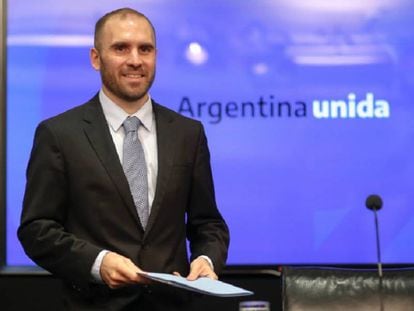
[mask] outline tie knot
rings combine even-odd
[[[141,123],[139,119],[138,118],[134,116],[135,117],[129,117],[123,122],[123,126],[125,131],[125,133],[134,132],[132,131],[137,131]]]

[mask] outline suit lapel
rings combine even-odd
[[[132,216],[137,221],[138,228],[142,228],[129,188],[128,182],[124,173],[117,153],[102,109],[97,95],[87,104],[84,116],[84,131],[89,141],[114,184],[119,193]]]
[[[175,132],[173,127],[174,123],[174,119],[169,112],[153,102],[153,108],[155,116],[157,133],[158,163],[158,168],[156,190],[154,200],[151,209],[150,215],[145,233],[147,235],[154,223],[161,206],[162,200],[166,190],[169,177],[172,168],[175,150],[174,146],[175,138]]]

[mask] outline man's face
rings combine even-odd
[[[100,71],[104,92],[117,104],[135,107],[140,107],[147,99],[147,93],[153,82],[155,75],[156,55],[155,38],[151,27],[147,21],[143,18],[132,15],[127,15],[124,19],[119,16],[115,16],[106,21],[104,25],[98,41],[98,47],[91,49],[91,61],[94,68]]]

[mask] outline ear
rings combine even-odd
[[[96,70],[99,71],[101,66],[100,65],[100,57],[99,52],[96,48],[92,48],[90,51],[90,59],[92,67]]]

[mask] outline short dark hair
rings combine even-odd
[[[128,15],[132,15],[143,18],[148,22],[152,30],[154,38],[154,43],[156,40],[155,28],[149,19],[142,13],[130,8],[124,7],[126,8],[122,8],[109,12],[103,16],[97,21],[95,25],[94,40],[94,47],[98,49],[100,36],[102,32],[102,30],[106,22],[112,17],[118,15],[120,15],[121,19],[127,17]]]

